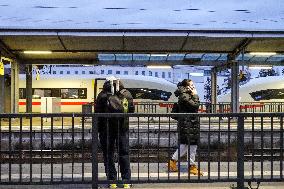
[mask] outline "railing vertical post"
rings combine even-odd
[[[92,119],[92,189],[98,189],[98,156],[98,116],[95,114],[93,114]]]
[[[237,189],[243,189],[244,187],[244,118],[241,114],[241,116],[238,116],[238,126],[237,137],[238,135],[237,142],[237,179]]]

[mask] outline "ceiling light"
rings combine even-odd
[[[189,75],[194,76],[204,76],[204,73],[201,72],[197,73],[199,72],[195,73],[189,73]]]
[[[147,68],[152,69],[168,69],[173,68],[171,66],[167,65],[151,65],[147,66]]]
[[[51,51],[23,51],[24,54],[50,54],[53,52]]]
[[[249,69],[272,69],[272,66],[249,66]]]
[[[252,55],[265,56],[270,56],[278,54],[275,52],[251,52],[248,54]]]

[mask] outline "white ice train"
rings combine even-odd
[[[33,79],[32,87],[33,89],[33,95],[32,106],[33,112],[40,112],[41,108],[41,97],[61,97],[61,112],[81,112],[83,104],[94,102],[94,98],[101,90],[106,77],[108,77],[107,75],[89,76],[88,75],[75,77],[77,76],[61,75],[51,75],[44,75],[38,80]],[[174,92],[176,88],[176,85],[164,79],[148,76],[126,76],[122,75],[117,78],[120,78],[125,86],[125,88],[128,88],[133,95],[136,101],[146,100],[144,99],[171,101],[175,100]],[[19,86],[20,90],[19,97],[20,95],[19,104],[19,112],[25,112],[26,106],[26,89],[25,76],[21,74]]]
[[[240,102],[284,102],[284,77],[282,76],[266,76],[268,77],[263,77],[255,78],[251,79],[248,83],[241,86],[240,85],[239,94],[239,98]],[[230,102],[231,100],[231,94],[230,92],[224,95],[218,96],[218,102]]]

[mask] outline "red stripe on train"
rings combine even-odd
[[[61,105],[80,105],[87,104],[90,102],[61,102]],[[32,105],[41,105],[41,102],[32,102]],[[26,105],[26,102],[19,102],[19,105]]]

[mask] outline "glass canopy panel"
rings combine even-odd
[[[116,58],[116,61],[132,61],[132,54],[115,54]]]
[[[278,55],[274,55],[268,58],[267,61],[273,61],[280,62],[284,61],[284,54],[276,54]]]
[[[240,54],[236,59],[236,60],[240,61],[244,60],[242,61],[248,61],[254,57],[256,55],[247,54],[243,54],[245,55]]]
[[[142,61],[148,61],[150,57],[150,54],[133,54],[133,60]]]
[[[220,56],[221,58],[221,54],[217,53],[214,53],[210,54],[204,54],[203,58],[202,56],[202,61],[216,61]]]
[[[115,55],[113,54],[98,54],[98,57],[99,61],[114,61],[115,59]]]
[[[186,54],[169,54],[168,58],[166,59],[169,61],[179,61],[184,59],[185,55]]]
[[[168,54],[151,54],[150,59],[152,61],[163,61],[167,60],[167,58]]]
[[[204,54],[203,53],[200,53],[196,54],[187,54],[185,58],[186,59],[201,59],[202,58]]]
[[[257,55],[253,57],[249,60],[251,61],[258,62],[256,61],[262,62],[266,61],[270,56],[257,56]]]
[[[227,58],[228,54],[221,54],[221,56],[216,60],[221,61],[227,61]]]

